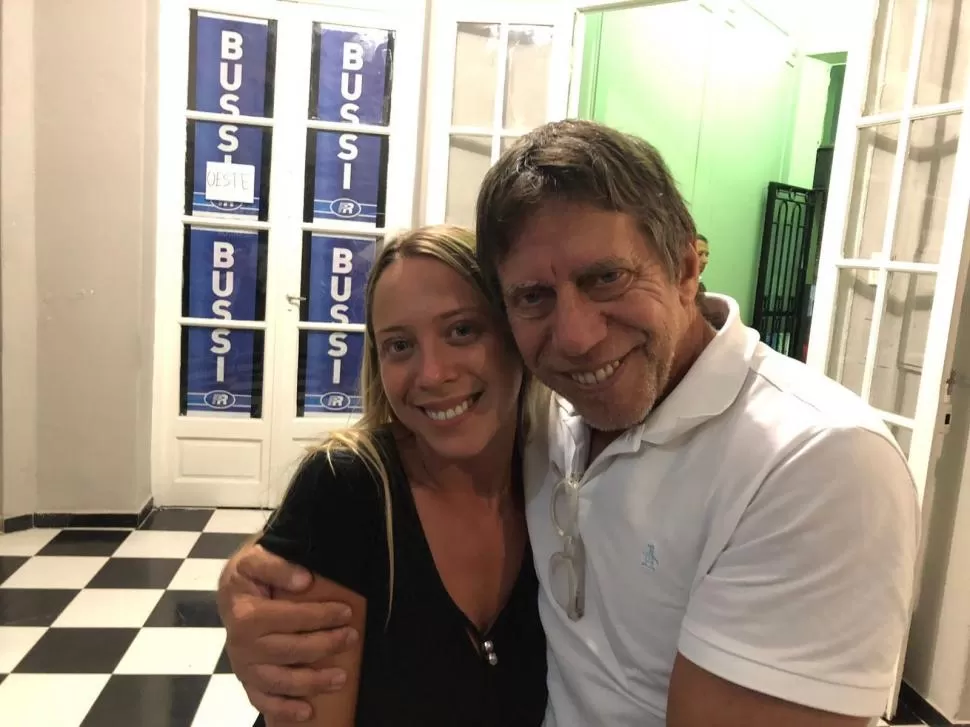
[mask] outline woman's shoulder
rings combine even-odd
[[[308,453],[300,463],[297,474],[298,479],[327,483],[357,485],[367,482],[374,482],[382,485],[384,476],[391,482],[397,479],[399,469],[397,447],[394,437],[389,430],[384,428],[368,433],[356,433],[352,436],[334,437]]]

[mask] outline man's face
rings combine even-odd
[[[602,431],[617,431],[636,425],[644,419],[665,391],[694,311],[698,272],[697,255],[692,247],[676,280],[671,279],[631,216],[577,204],[547,202],[527,223],[498,270],[511,327],[525,363],[542,382],[570,401],[591,426]]]
[[[698,239],[696,242],[696,246],[699,263],[699,273],[702,274],[706,268],[710,258],[709,246],[708,242],[704,240]]]

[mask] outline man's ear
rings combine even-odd
[[[682,300],[686,303],[694,301],[698,290],[700,270],[700,259],[696,247],[696,242],[692,242],[686,249],[684,253],[680,268],[680,277],[678,284]]]

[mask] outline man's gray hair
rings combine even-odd
[[[497,267],[509,252],[522,227],[544,202],[565,201],[583,203],[605,210],[629,214],[636,220],[642,233],[657,252],[671,280],[678,280],[685,253],[695,242],[697,233],[694,222],[667,166],[657,149],[642,139],[590,121],[566,120],[546,124],[521,137],[486,174],[477,201],[477,254],[481,268],[494,294],[499,294]]]

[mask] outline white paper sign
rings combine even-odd
[[[252,204],[254,200],[255,188],[255,166],[249,165],[208,161],[206,168],[206,175],[205,196],[206,200]]]

